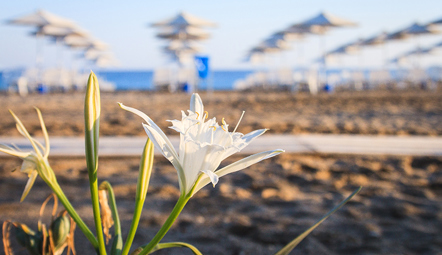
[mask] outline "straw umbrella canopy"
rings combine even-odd
[[[169,27],[182,28],[191,26],[192,27],[217,27],[216,23],[203,19],[187,13],[186,12],[182,12],[177,15],[171,18],[166,19],[152,24],[153,27]]]
[[[294,27],[303,28],[307,28],[319,35],[323,35],[327,32],[332,28],[347,27],[354,27],[358,24],[352,21],[335,16],[325,12],[321,12],[320,14],[304,21],[300,23],[293,25]],[[326,76],[325,45],[325,36],[322,36],[323,40],[322,41],[322,50],[324,58],[323,66],[324,68],[324,76],[326,80]]]
[[[427,35],[432,34],[438,34],[442,32],[433,27],[428,25],[423,25],[416,23],[414,23],[410,26],[387,35],[387,40],[398,40],[407,39],[413,36]]]
[[[317,33],[319,33],[323,34],[327,32],[329,28],[358,26],[357,25],[357,23],[332,15],[328,13],[322,12],[316,16],[305,21],[294,25],[295,27],[308,28],[313,29],[311,30],[316,30]]]
[[[348,43],[339,47],[338,47],[333,50],[327,52],[326,55],[330,55],[349,54],[353,54],[359,52],[360,48],[360,44],[358,40],[357,42]]]
[[[366,46],[381,45],[386,43],[388,35],[388,33],[384,32],[382,32],[366,39],[362,40],[361,44],[362,46]]]
[[[59,27],[64,28],[75,28],[76,24],[71,20],[62,17],[51,13],[44,10],[37,10],[36,12],[15,18],[7,20],[7,24],[28,26],[37,27],[36,37],[39,38],[45,34],[37,32],[45,26]],[[38,69],[43,60],[42,51],[37,40],[37,49],[36,64]]]
[[[198,52],[202,49],[199,46],[191,42],[183,40],[174,40],[170,42],[169,45],[165,46],[163,49],[167,51],[187,51]]]
[[[68,46],[72,48],[79,48],[86,49],[93,48],[95,49],[104,51],[109,49],[109,45],[97,39],[94,39],[90,37],[86,37],[75,35],[69,35],[67,36],[63,38],[63,42]]]
[[[405,28],[392,33],[388,35],[387,39],[390,40],[402,40],[407,39],[411,37],[415,37],[416,39],[416,48],[419,48],[419,43],[417,40],[418,37],[422,35],[432,35],[441,33],[441,31],[436,29],[436,28],[427,24],[428,25],[423,25],[416,23],[414,23],[408,27]],[[416,61],[416,65],[420,64],[419,63],[418,59],[420,55],[418,52],[417,54],[415,54],[417,57]]]
[[[90,34],[86,31],[82,29],[77,26],[66,27],[62,27],[53,25],[45,25],[44,26],[40,26],[37,30],[31,33],[33,35],[40,35],[47,36],[55,38],[61,38],[65,37],[69,35],[72,35],[84,37],[88,37],[89,35]]]
[[[428,25],[441,25],[442,23],[442,18],[437,20],[436,20],[429,23]]]
[[[157,34],[157,37],[162,39],[175,40],[204,40],[210,38],[210,34],[201,29],[197,27],[193,27],[187,26],[189,27],[168,27],[166,28],[162,31]]]
[[[62,27],[75,27],[75,23],[70,20],[56,15],[51,13],[44,10],[39,10],[33,13],[16,18],[8,20],[7,22],[8,24],[29,26],[40,27],[47,25]]]

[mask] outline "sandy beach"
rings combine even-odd
[[[358,187],[363,185],[363,191],[319,227],[296,248],[293,254],[441,254],[442,247],[442,157],[344,155],[332,154],[292,154],[286,153],[255,165],[241,172],[223,177],[215,188],[207,186],[193,197],[163,241],[189,241],[205,254],[273,254],[308,227]],[[442,136],[442,91],[366,91],[355,93],[347,92],[315,96],[282,92],[217,92],[213,94],[200,93],[210,117],[224,118],[234,128],[242,110],[247,111],[237,131],[245,133],[260,128],[270,128],[269,132],[281,134],[317,133],[416,135]],[[41,135],[38,119],[31,106],[36,106],[41,109],[51,136],[83,136],[83,94],[78,94],[32,95],[24,97],[0,95],[2,106],[0,110],[0,136],[18,136],[13,119],[6,109],[12,109],[21,119],[30,132],[37,136]],[[181,118],[180,110],[188,110],[189,95],[140,92],[102,93],[102,112],[101,135],[145,136],[139,117],[118,108],[117,101],[144,111],[169,134],[176,134],[165,120]],[[25,223],[36,229],[40,204],[51,191],[39,177],[27,199],[20,205],[19,200],[27,179],[25,175],[13,170],[21,165],[20,159],[0,157],[0,221],[8,219]],[[160,227],[173,207],[179,195],[177,175],[172,165],[162,157],[155,157],[154,171],[134,247],[148,242]],[[113,185],[122,222],[123,234],[127,233],[133,211],[139,157],[116,158],[104,157],[100,159],[99,181],[108,180]],[[60,185],[88,225],[93,227],[85,160],[81,157],[77,158],[50,157],[49,160],[58,177]],[[92,249],[78,228],[76,234],[77,254],[92,254]],[[184,249],[172,249],[155,254],[192,254]],[[243,155],[235,155],[225,161],[223,166],[240,159]],[[16,254],[26,254],[22,249]]]
[[[247,111],[237,131],[245,133],[261,128],[269,128],[269,133],[288,134],[313,133],[411,135],[442,135],[442,91],[416,91],[376,91],[344,92],[314,96],[306,94],[293,94],[289,92],[217,92],[213,94],[200,93],[210,117],[216,116],[219,122],[223,117],[231,127],[235,126],[242,112]],[[84,94],[80,93],[50,95],[32,95],[25,97],[0,95],[1,108],[0,113],[0,136],[18,135],[13,118],[9,114],[8,109],[13,110],[27,126],[30,132],[39,135],[40,127],[33,106],[41,108],[50,136],[81,136],[84,131],[83,116]],[[146,92],[116,92],[114,93],[102,93],[101,136],[125,136],[129,135],[144,136],[144,130],[140,127],[142,120],[133,114],[120,109],[117,102],[139,109],[147,114],[168,134],[177,134],[172,130],[167,128],[171,124],[165,120],[181,119],[181,110],[187,111],[190,95]]]

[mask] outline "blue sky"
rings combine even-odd
[[[276,31],[314,16],[323,11],[357,22],[358,28],[345,28],[332,30],[325,38],[326,49],[330,50],[345,43],[383,31],[394,31],[405,27],[416,21],[424,23],[442,18],[442,0],[373,0],[369,1],[343,0],[325,1],[315,0],[307,1],[285,0],[264,1],[260,0],[248,0],[204,1],[198,0],[178,1],[129,1],[125,3],[116,0],[106,1],[81,0],[73,1],[54,1],[19,0],[15,1],[1,1],[0,6],[0,20],[2,21],[30,13],[38,9],[44,9],[55,14],[74,20],[79,25],[90,32],[93,36],[109,44],[113,52],[121,64],[120,69],[152,69],[163,66],[168,62],[159,47],[166,45],[164,41],[155,38],[156,29],[149,27],[150,23],[170,17],[182,11],[216,22],[219,27],[207,30],[212,34],[212,38],[201,44],[205,53],[211,57],[212,66],[216,69],[246,69],[253,68],[252,64],[241,62],[242,58],[249,49]],[[0,25],[0,70],[10,68],[31,66],[35,65],[36,41],[29,33],[34,29],[27,27],[6,25],[3,21]],[[320,55],[320,37],[311,35],[301,42],[294,44],[295,49],[269,60],[280,65],[292,66],[309,63]],[[417,43],[424,47],[442,41],[442,34],[388,44],[387,48],[388,56],[392,57],[414,47]],[[345,57],[340,60],[341,65],[379,66],[382,58],[382,50],[374,48],[364,50],[361,56],[353,56]],[[44,43],[45,66],[56,66],[56,48],[54,44]],[[425,64],[442,64],[441,55],[437,57],[431,57],[423,60]],[[65,48],[63,52],[65,64],[69,66],[69,51]]]

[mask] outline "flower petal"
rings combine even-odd
[[[156,132],[158,134],[171,150],[170,150],[174,157],[178,158],[178,156],[172,144],[168,138],[164,133],[156,124],[152,119],[142,112],[134,108],[125,106],[121,103],[119,103],[120,107],[137,115],[144,119],[147,122],[148,126],[153,128]]]
[[[14,156],[21,158],[25,158],[31,154],[28,152],[24,152],[18,151],[6,145],[2,144],[0,144],[0,152],[1,152]]]
[[[219,179],[218,175],[212,171],[210,170],[201,170],[202,173],[206,174],[212,183],[214,188],[217,183],[218,183]]]
[[[20,200],[21,203],[24,199],[25,199],[32,187],[34,183],[37,176],[38,176],[38,172],[36,171],[31,171],[33,172],[29,173],[29,178],[25,187],[24,191]]]
[[[214,172],[218,175],[216,176],[220,177],[241,170],[249,166],[259,162],[266,159],[270,158],[284,152],[284,150],[280,149],[276,149],[278,150],[267,151],[255,154],[248,157],[244,158],[225,167]],[[194,191],[194,193],[195,193],[206,185],[211,182],[208,177],[201,179]]]
[[[44,157],[48,158],[50,151],[50,145],[48,133],[46,127],[40,110],[36,107],[35,108],[36,110],[38,115],[42,130],[44,136],[45,144],[44,153]]]
[[[268,129],[260,129],[251,132],[241,137],[241,138],[233,142],[236,143],[238,140],[238,144],[235,144],[238,148],[240,150],[241,150],[254,140],[256,138],[260,136],[265,133]]]
[[[201,121],[203,120],[204,111],[204,107],[202,101],[200,97],[197,93],[194,93],[191,98],[190,105],[190,111],[195,112],[193,113],[198,113],[199,115],[198,119]]]
[[[18,131],[28,139],[33,147],[35,151],[38,156],[42,156],[40,151],[38,148],[38,147],[35,142],[35,139],[32,138],[20,120],[13,112],[12,110],[9,110],[16,122]]]
[[[177,171],[178,172],[180,189],[183,189],[186,185],[185,186],[186,180],[186,176],[182,166],[179,159],[173,146],[168,139],[165,141],[162,136],[158,133],[156,129],[148,125],[142,124],[148,136],[151,140],[156,148],[160,150],[163,156],[170,161]]]

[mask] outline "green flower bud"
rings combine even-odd
[[[66,240],[67,239],[70,232],[70,227],[71,227],[69,218],[65,213],[64,215],[60,216],[55,219],[51,225],[52,234],[53,242],[55,247],[55,251],[65,246]]]

